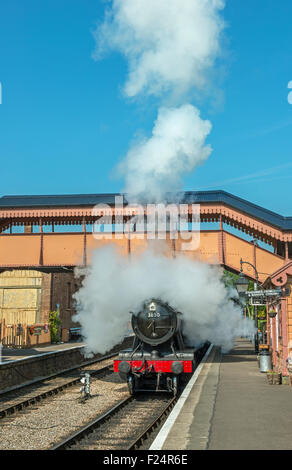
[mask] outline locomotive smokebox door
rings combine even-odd
[[[132,329],[142,342],[149,344],[153,346],[159,345],[171,339],[178,327],[178,323],[177,312],[166,304],[163,304],[161,301],[153,300],[145,303],[142,310],[137,314],[132,316]]]

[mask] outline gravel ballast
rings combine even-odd
[[[49,449],[53,445],[92,420],[120,401],[127,397],[129,393],[126,384],[122,383],[117,373],[113,373],[102,378],[92,378],[91,387],[91,397],[84,403],[80,403],[80,385],[69,389],[36,405],[31,406],[26,410],[19,413],[14,417],[3,418],[0,422],[0,450],[40,450]]]

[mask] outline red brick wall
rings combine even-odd
[[[69,328],[77,325],[73,323],[72,319],[72,315],[76,313],[74,306],[74,302],[72,297],[78,288],[78,286],[73,273],[53,273],[51,282],[51,310],[57,310],[57,304],[61,305],[60,306],[60,310],[61,328]]]
[[[72,322],[72,317],[76,312],[74,306],[74,301],[72,297],[73,295],[79,287],[78,281],[74,277],[74,273],[68,272],[70,273],[43,273],[42,278],[42,286],[39,323],[48,323],[49,315],[50,311],[57,310],[57,304],[60,304],[60,309],[61,329],[79,326]]]
[[[40,323],[48,323],[49,315],[50,310],[51,312],[51,282],[52,274],[50,273],[43,273],[42,278],[42,290],[41,295],[40,316],[40,320],[39,318]]]

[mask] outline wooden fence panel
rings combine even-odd
[[[36,335],[36,330],[31,334],[30,329],[31,324],[29,325],[25,323],[11,324],[6,324],[4,319],[0,323],[0,343],[5,347],[20,348],[24,348],[37,346],[43,344],[49,344],[51,340],[50,339],[50,334],[48,331],[47,325],[41,324],[35,324],[34,328],[39,330],[40,334]]]

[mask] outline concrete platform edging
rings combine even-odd
[[[29,385],[45,378],[54,376],[56,373],[60,373],[69,369],[74,366],[82,365],[86,362],[83,353],[84,346],[76,346],[71,348],[52,351],[24,358],[14,361],[8,361],[2,364],[0,368],[0,392],[6,392],[19,387],[20,386]],[[133,338],[125,338],[123,342],[111,349],[107,354],[119,351],[119,350],[130,346]],[[92,359],[98,359],[105,355],[99,354],[95,354]]]
[[[71,351],[84,348],[85,346],[86,345],[83,345],[79,346],[75,346],[69,347],[66,349],[57,349],[50,351],[45,352],[38,354],[30,355],[26,357],[22,357],[15,359],[9,360],[5,360],[5,362],[1,362],[0,365],[0,369],[6,366],[7,365],[22,361],[32,360],[35,359],[37,360],[38,358],[50,355],[54,355],[59,353],[63,353],[66,351]]]
[[[193,387],[201,373],[202,369],[214,346],[215,345],[211,344],[205,354],[200,364],[194,373],[192,377],[187,385],[184,390],[175,406],[151,446],[149,450],[160,450],[162,449],[167,438],[181,411]]]

